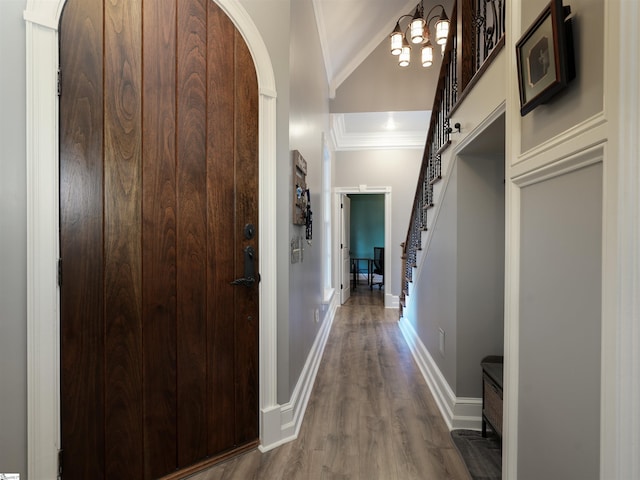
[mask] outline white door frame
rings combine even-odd
[[[351,294],[351,288],[350,284],[351,278],[350,266],[351,262],[350,256],[351,252],[350,227],[350,208],[351,201],[350,197],[345,194],[341,194],[339,200],[340,204],[339,215],[339,225],[340,231],[339,240],[341,260],[340,265],[341,265],[340,278],[340,306],[347,302]],[[349,266],[347,271],[345,268],[345,247],[348,251],[346,252],[349,256]],[[345,289],[348,290],[348,295],[345,295]],[[349,240],[345,246],[345,238]],[[345,272],[347,272],[345,279]]]
[[[386,308],[396,308],[397,304],[392,293],[388,287],[390,277],[392,257],[391,254],[391,225],[392,217],[391,213],[392,203],[392,188],[389,186],[375,187],[364,185],[356,187],[334,187],[334,226],[340,221],[340,206],[341,196],[345,194],[385,194],[385,248],[385,256],[384,260],[385,264],[384,270],[385,284],[385,298],[384,303]],[[341,274],[340,236],[339,228],[334,228],[334,252],[333,256],[334,260],[334,285],[337,292],[339,289]]]
[[[27,140],[27,347],[28,477],[33,480],[49,480],[57,477],[57,452],[60,447],[60,411],[59,290],[57,284],[59,194],[58,101],[57,90],[59,18],[66,0],[28,0],[24,15],[26,23]],[[276,86],[272,63],[265,44],[250,16],[237,0],[215,0],[234,23],[245,39],[255,63],[259,90],[259,237],[261,282],[260,297],[259,381],[260,385],[260,437],[263,448],[280,440],[280,407],[277,403],[277,346],[276,203]]]

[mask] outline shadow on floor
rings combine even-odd
[[[461,455],[473,480],[501,480],[501,464],[502,460],[501,451],[501,444],[499,438],[494,434],[489,432],[486,438],[483,438],[481,432],[469,430],[453,430],[451,434],[453,441]]]

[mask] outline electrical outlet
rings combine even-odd
[[[439,349],[440,353],[444,358],[445,352],[445,333],[443,329],[439,327]]]
[[[320,318],[319,309],[315,309],[314,314],[314,320],[317,324],[319,322]]]

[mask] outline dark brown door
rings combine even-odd
[[[258,264],[257,205],[258,185],[258,91],[254,64],[242,38],[226,15],[210,0],[68,0],[60,24],[61,95],[60,104],[61,387],[62,443],[65,479],[154,479],[256,445],[258,434],[258,282],[235,285],[230,283]]]

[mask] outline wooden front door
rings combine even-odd
[[[213,0],[68,0],[60,24],[60,207],[61,297],[61,418],[64,479],[150,479],[214,461],[225,455],[255,446],[258,438],[258,281],[236,282],[258,266],[258,90],[254,64],[243,38]]]

